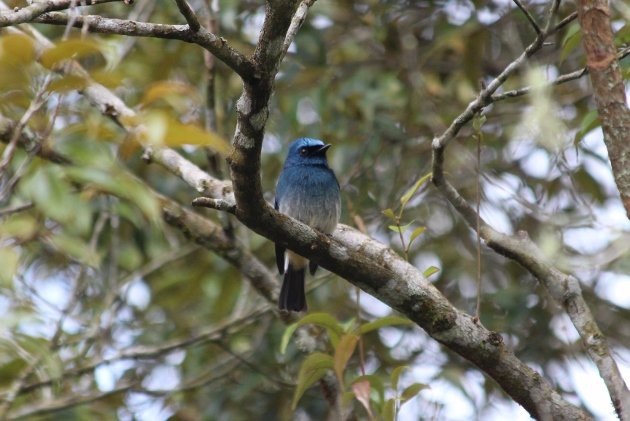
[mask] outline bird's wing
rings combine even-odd
[[[275,245],[276,263],[280,274],[284,274],[285,268],[285,248],[279,244],[277,242]],[[277,199],[277,197],[274,202],[274,208],[279,211],[279,207]]]

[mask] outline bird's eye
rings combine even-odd
[[[307,154],[307,149],[305,148],[301,148],[299,151],[300,155],[302,156],[306,156]]]

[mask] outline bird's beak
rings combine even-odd
[[[319,153],[323,153],[327,151],[332,145],[330,144],[326,144],[322,146],[316,151]]]

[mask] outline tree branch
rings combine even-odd
[[[217,179],[211,176],[173,150],[168,148],[162,148],[148,147],[144,149],[143,158],[147,163],[156,162],[173,174],[194,188],[197,192],[209,197],[220,199],[231,207],[235,206],[233,191],[231,182]],[[100,96],[98,97],[91,97],[92,102],[96,102],[107,101],[107,97]]]
[[[527,19],[530,23],[537,35],[541,35],[542,31],[540,27],[534,18],[525,7],[520,0],[513,0],[513,1],[526,17]]]
[[[584,67],[584,68],[568,73],[561,75],[554,80],[547,84],[555,86],[578,79],[589,73],[588,67]],[[525,87],[497,94],[493,94],[491,97],[492,102],[497,102],[509,98],[513,98],[525,95],[529,93],[531,89],[530,87]],[[618,60],[620,61],[630,55],[630,47],[626,47],[620,51],[617,55]]]
[[[316,0],[303,0],[297,8],[296,12],[291,21],[291,23],[287,31],[283,45],[283,57],[286,53],[297,33],[303,24],[306,18],[309,8],[314,4]]]
[[[202,27],[197,17],[191,7],[186,0],[175,0],[179,10],[186,20],[191,30],[196,32]]]
[[[630,413],[626,408],[630,408],[630,395],[611,353],[607,343],[583,297],[578,280],[574,276],[563,273],[548,263],[542,253],[528,237],[527,233],[522,231],[515,237],[510,237],[495,230],[482,219],[475,210],[446,179],[444,175],[444,156],[447,143],[455,137],[460,129],[472,119],[483,107],[493,99],[492,95],[511,73],[524,63],[525,59],[542,47],[544,39],[553,31],[549,31],[551,21],[559,3],[555,2],[551,6],[547,22],[543,31],[521,56],[508,65],[501,74],[490,83],[468,107],[441,136],[433,140],[433,183],[459,213],[473,230],[481,219],[480,235],[489,247],[501,254],[519,263],[537,278],[554,299],[564,308],[582,339],[585,349],[597,367],[608,389],[618,415],[623,419],[622,414]],[[585,71],[580,71],[579,77]],[[567,24],[562,20],[561,25]]]
[[[118,19],[105,18],[94,15],[69,17],[67,14],[59,12],[50,12],[31,20],[32,22],[63,26],[70,25],[76,28],[87,28],[89,32],[131,36],[138,37],[148,37],[178,40],[199,45],[209,51],[231,68],[243,79],[255,79],[258,73],[255,64],[249,59],[239,52],[230,47],[226,40],[211,33],[201,26],[195,31],[188,25],[177,25],[159,24]]]
[[[0,27],[11,26],[31,21],[45,13],[53,11],[58,11],[80,6],[88,6],[106,3],[123,1],[127,4],[132,4],[131,0],[85,0],[81,1],[73,0],[49,0],[34,2],[25,7],[21,8],[16,7],[12,12],[8,10],[0,12]]]
[[[628,141],[630,132],[630,110],[626,101],[626,95],[624,82],[617,57],[610,20],[610,11],[606,0],[578,0],[577,5],[579,21],[583,35],[582,42],[586,55],[590,78],[593,88],[593,92],[604,135],[604,141],[606,145],[615,181],[628,217],[630,220],[630,141]],[[630,401],[625,411],[630,418]]]
[[[26,408],[26,409],[15,414],[12,414],[6,419],[11,420],[16,420],[28,418],[54,413],[80,405],[103,399],[113,395],[129,391],[134,388],[135,384],[133,383],[126,383],[109,391],[103,392],[97,392],[87,395],[77,394],[79,393],[70,394],[65,398],[56,400],[40,405],[36,405]]]

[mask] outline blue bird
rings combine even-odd
[[[326,152],[331,145],[317,139],[299,138],[290,144],[288,154],[276,186],[275,208],[281,212],[298,220],[326,234],[333,232],[339,220],[341,207],[340,200],[340,188],[334,172],[329,168],[326,156]],[[284,277],[279,299],[279,309],[299,312],[307,309],[305,293],[305,269],[308,264],[311,274],[315,273],[317,264],[289,250],[287,251],[280,243],[275,245],[277,269]]]

